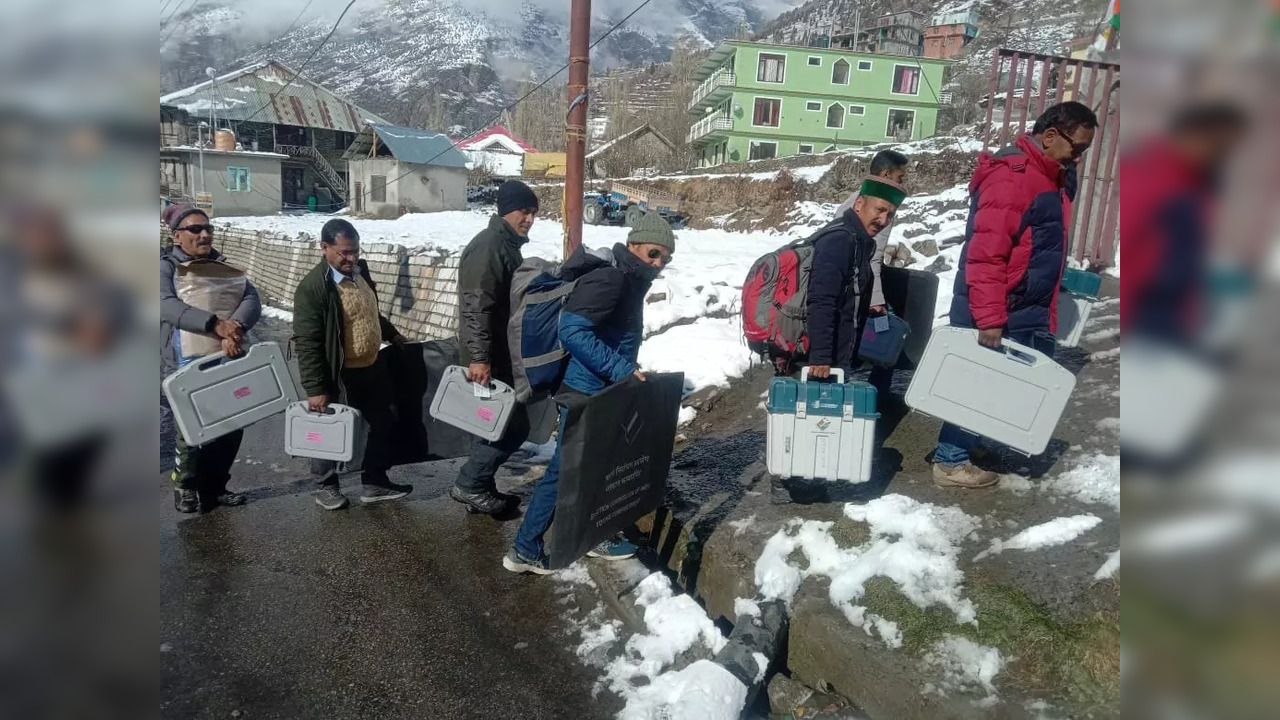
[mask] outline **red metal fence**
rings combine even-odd
[[[986,105],[984,148],[1009,144],[1018,133],[1026,131],[1047,106],[1068,100],[1077,100],[1097,112],[1100,125],[1091,148],[1080,162],[1070,241],[1073,256],[1080,261],[1088,260],[1094,266],[1112,265],[1118,239],[1119,185],[1117,178],[1117,151],[1120,129],[1119,100],[1119,64],[1000,49],[995,53]]]

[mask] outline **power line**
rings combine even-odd
[[[194,2],[194,0],[178,0],[179,3],[174,10],[165,20],[171,22],[183,11],[183,6]],[[183,24],[183,20],[179,20],[161,40],[161,45],[165,44]]]
[[[289,25],[280,35],[280,39],[284,38],[295,27],[314,1],[315,0],[307,0],[307,1],[303,8]]]

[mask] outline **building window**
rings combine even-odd
[[[249,167],[227,166],[227,189],[231,192],[251,192],[251,173]]]
[[[920,68],[911,66],[897,65],[895,67],[893,80],[892,93],[899,94],[917,95],[919,91],[920,72]]]
[[[749,156],[749,160],[756,160],[771,159],[776,157],[777,149],[777,143],[773,142],[756,142],[754,141],[750,143]]]
[[[828,108],[826,122],[826,127],[838,129],[844,127],[844,122],[845,110],[843,105],[837,104],[833,104]]]
[[[848,110],[849,115],[855,115],[860,116],[865,115],[865,106],[857,105],[849,105]]]
[[[821,101],[806,101],[806,110],[811,111],[820,112],[822,108]]]
[[[798,148],[799,154],[813,154],[813,144],[800,144]]]
[[[886,131],[886,137],[893,138],[903,141],[913,139],[915,110],[890,109],[888,115],[888,123]]]
[[[760,53],[758,63],[757,81],[771,83],[783,83],[785,76],[785,63],[786,57],[783,55]]]
[[[387,179],[385,175],[370,175],[371,191],[371,202],[386,202],[386,194]]]
[[[844,85],[849,83],[849,63],[843,59],[839,59],[833,66],[831,83],[836,84]]]
[[[822,60],[821,56],[808,56],[807,61],[808,66],[821,66]]]
[[[873,62],[866,60],[861,60],[858,64],[858,71],[871,71],[873,68]]]
[[[781,99],[759,98],[755,99],[752,125],[756,126],[769,127],[779,127]]]

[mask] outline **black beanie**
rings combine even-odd
[[[538,209],[539,201],[534,191],[521,181],[511,180],[503,183],[497,191],[497,211],[499,216],[504,216],[509,213],[527,208]]]

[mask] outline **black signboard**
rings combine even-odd
[[[632,377],[570,407],[568,420],[561,436],[561,468],[554,521],[547,546],[552,568],[565,568],[595,546],[661,506],[673,450],[684,381],[683,373],[650,374],[644,383]]]

